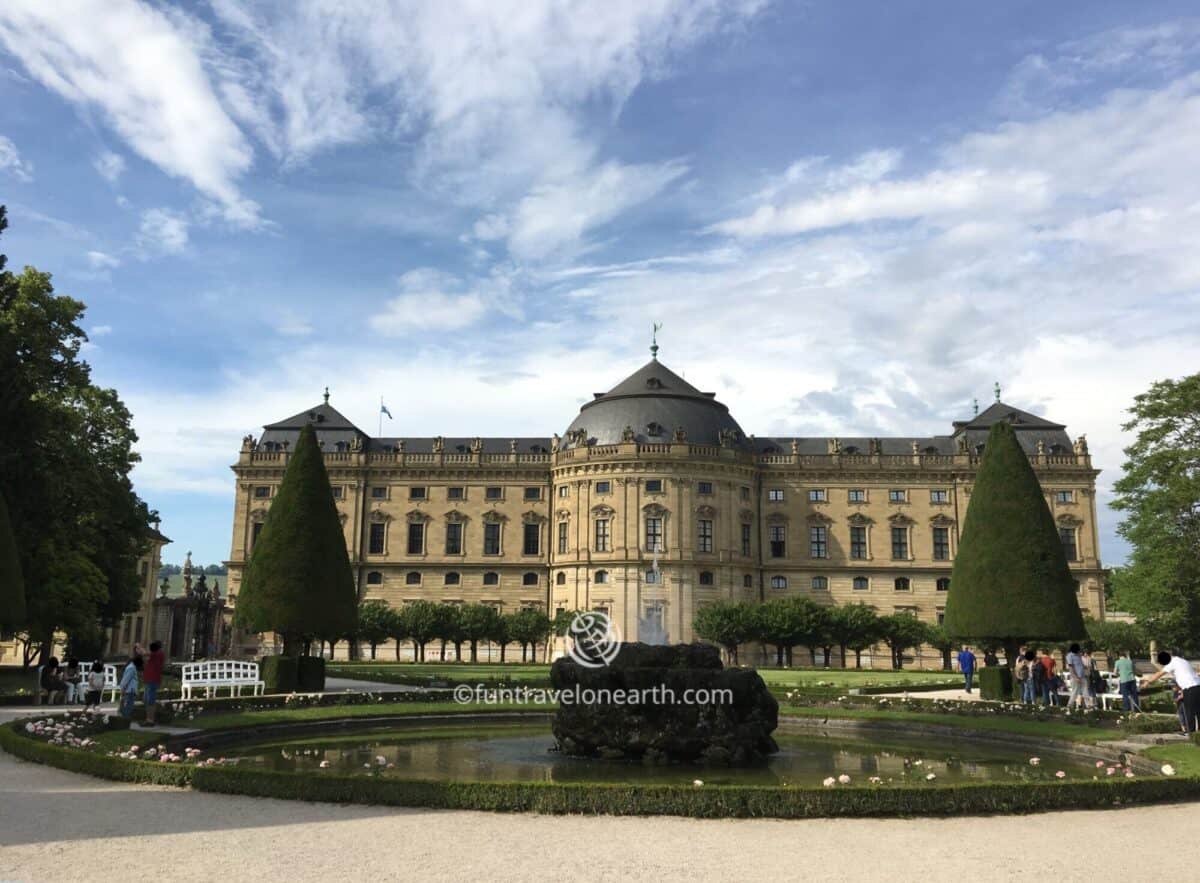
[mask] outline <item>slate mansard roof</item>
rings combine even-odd
[[[639,444],[670,443],[681,428],[690,444],[720,445],[723,441],[736,449],[761,454],[779,453],[830,454],[829,437],[748,437],[723,403],[717,401],[714,393],[704,393],[654,359],[606,392],[594,394],[593,400],[584,404],[559,443],[560,449],[621,443],[629,429]],[[881,438],[839,437],[837,441],[841,453],[871,453],[876,441],[882,454],[912,454],[914,443],[921,454],[955,454],[964,446],[973,452],[985,443],[990,427],[1002,419],[1012,424],[1021,445],[1030,455],[1038,450],[1039,441],[1047,453],[1071,453],[1073,443],[1063,426],[999,401],[968,420],[955,421],[950,435]],[[301,427],[312,422],[326,450],[345,450],[360,446],[371,453],[402,450],[412,453],[431,453],[435,447],[435,437],[369,437],[327,402],[265,427],[259,446],[295,445]],[[517,453],[548,453],[553,443],[550,437],[483,437],[479,439],[484,454],[511,453],[515,441]],[[471,438],[442,438],[444,453],[469,453],[476,440]]]

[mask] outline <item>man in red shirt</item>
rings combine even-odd
[[[1046,699],[1048,704],[1053,705],[1058,705],[1056,670],[1056,662],[1050,654],[1048,650],[1043,649],[1040,663],[1043,667],[1045,671],[1045,679]]]
[[[165,655],[160,641],[155,641],[150,644],[148,656],[144,664],[143,675],[146,714],[145,726],[150,727],[155,725],[157,696],[161,684],[165,660]]]

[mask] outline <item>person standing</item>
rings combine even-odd
[[[165,666],[165,655],[160,641],[154,641],[149,646],[149,653],[143,666],[144,698],[146,713],[144,725],[148,727],[155,725],[157,696],[161,685],[163,670]]]
[[[1118,677],[1120,694],[1122,698],[1122,706],[1125,711],[1141,711],[1138,690],[1138,682],[1130,652],[1127,650],[1122,652],[1115,665],[1115,670]]]
[[[139,670],[144,666],[140,655],[131,655],[119,682],[119,688],[121,696],[119,710],[120,715],[127,718],[132,717],[138,689]]]
[[[85,681],[86,685],[85,710],[89,708],[99,708],[101,702],[106,679],[104,663],[100,660],[96,660],[87,675]]]
[[[965,693],[972,694],[973,679],[976,663],[976,658],[968,646],[964,645],[957,658],[961,674],[963,675],[965,684]]]
[[[1182,705],[1186,732],[1200,732],[1200,678],[1189,661],[1180,656],[1174,655],[1166,651],[1160,651],[1157,656],[1157,662],[1161,667],[1159,671],[1143,680],[1140,686],[1144,687],[1169,674],[1182,692]]]
[[[1057,677],[1055,670],[1057,664],[1047,649],[1042,649],[1039,665],[1043,670],[1043,704],[1054,705],[1058,704],[1056,681]]]
[[[1016,667],[1016,676],[1022,687],[1022,703],[1031,705],[1036,702],[1040,686],[1037,674],[1042,670],[1037,661],[1036,652],[1027,649],[1018,659]]]
[[[1070,697],[1068,701],[1068,707],[1082,709],[1086,706],[1087,688],[1087,674],[1078,643],[1072,643],[1065,660],[1067,672],[1070,678]]]

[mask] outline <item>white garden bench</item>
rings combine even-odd
[[[231,696],[240,695],[243,687],[251,687],[253,695],[262,695],[266,686],[259,676],[259,663],[233,660],[210,660],[201,662],[184,663],[182,667],[181,692],[183,699],[192,699],[194,690],[203,689],[206,697],[211,698],[222,688],[229,688]]]
[[[105,701],[104,697],[110,694],[112,698],[108,701],[116,701],[119,695],[117,666],[113,664],[104,664],[105,681],[101,693],[101,702]],[[86,683],[94,663],[90,661],[80,664],[81,682],[81,689],[77,695],[81,697],[76,700],[79,704],[84,701],[82,697],[83,693],[86,689]],[[36,683],[37,687],[35,694],[37,704],[41,704],[43,691],[41,687],[41,677],[44,666],[38,666],[36,673]]]

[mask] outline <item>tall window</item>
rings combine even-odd
[[[536,555],[540,554],[540,524],[524,524],[523,539],[523,555]]]
[[[495,586],[499,584],[499,574],[496,572],[491,571],[483,573],[483,586]]]
[[[772,589],[787,589],[787,577],[785,576],[778,575],[770,577],[770,585]]]
[[[383,554],[385,547],[386,524],[382,523],[371,523],[369,531],[369,554]]]
[[[949,560],[950,554],[950,549],[949,530],[945,527],[933,527],[933,556],[934,560]]]
[[[594,550],[598,552],[605,552],[610,551],[610,523],[608,519],[597,519],[595,522],[595,535]]]
[[[853,590],[858,591],[865,591],[869,590],[869,579],[864,576],[858,576],[853,578],[852,585]]]
[[[904,591],[906,592],[910,590],[910,580],[906,577],[900,577],[895,579],[894,585],[895,591]]]
[[[908,529],[904,527],[892,527],[891,532],[892,558],[895,560],[908,560]]]
[[[828,590],[828,578],[824,576],[813,576],[811,582],[811,588],[814,590],[823,591]]]
[[[569,495],[569,486],[565,485],[560,485],[557,492],[559,498],[567,498]]]
[[[648,584],[656,584],[660,583],[660,572],[654,569],[650,569],[645,572],[645,582]]]
[[[565,554],[568,550],[568,522],[564,521],[560,521],[557,525],[557,550],[559,554]]]
[[[461,523],[447,523],[446,528],[446,544],[445,553],[448,555],[458,555],[462,553],[462,548],[463,526]]]
[[[1060,528],[1059,532],[1066,560],[1070,561],[1074,561],[1078,560],[1077,555],[1076,532],[1074,528]]]
[[[851,526],[850,531],[850,555],[851,559],[864,560],[867,558],[867,530],[865,526]]]
[[[265,523],[260,521],[255,523],[252,525],[251,536],[251,550],[257,542]]]
[[[774,558],[783,558],[786,554],[786,526],[782,525],[773,525],[769,527],[769,535],[770,555]]]
[[[698,521],[698,551],[703,552],[713,552],[713,522],[710,520],[702,519]]]
[[[422,523],[409,523],[408,529],[407,554],[420,554],[424,552],[424,541],[425,525]]]
[[[709,571],[702,571],[699,575],[699,584],[703,586],[710,586],[714,585],[714,574]]]
[[[595,572],[594,581],[597,584],[607,584],[609,580],[608,579],[609,573],[605,570],[599,570]]]
[[[743,587],[748,589],[753,588],[753,576],[750,574],[743,574]]]
[[[948,592],[950,585],[950,578],[947,577],[937,578],[936,585],[936,590],[939,592]]]
[[[784,502],[784,490],[780,488],[768,489],[768,502]]]
[[[484,547],[483,551],[485,555],[499,555],[501,551],[501,524],[497,523],[484,523]]]
[[[827,527],[822,526],[810,527],[810,557],[815,558],[824,558],[828,557]]]
[[[740,489],[740,499],[743,501],[749,501],[751,497],[751,489],[747,486],[742,486]]]
[[[864,489],[850,489],[848,492],[848,502],[866,502],[866,493]]]
[[[556,574],[555,581],[557,585],[565,585],[567,581],[566,573],[562,572]]]
[[[661,517],[647,517],[645,521],[646,543],[646,550],[651,552],[656,551],[663,551],[663,526]]]
[[[751,555],[752,531],[752,525],[748,523],[741,523],[741,555],[746,556]]]

